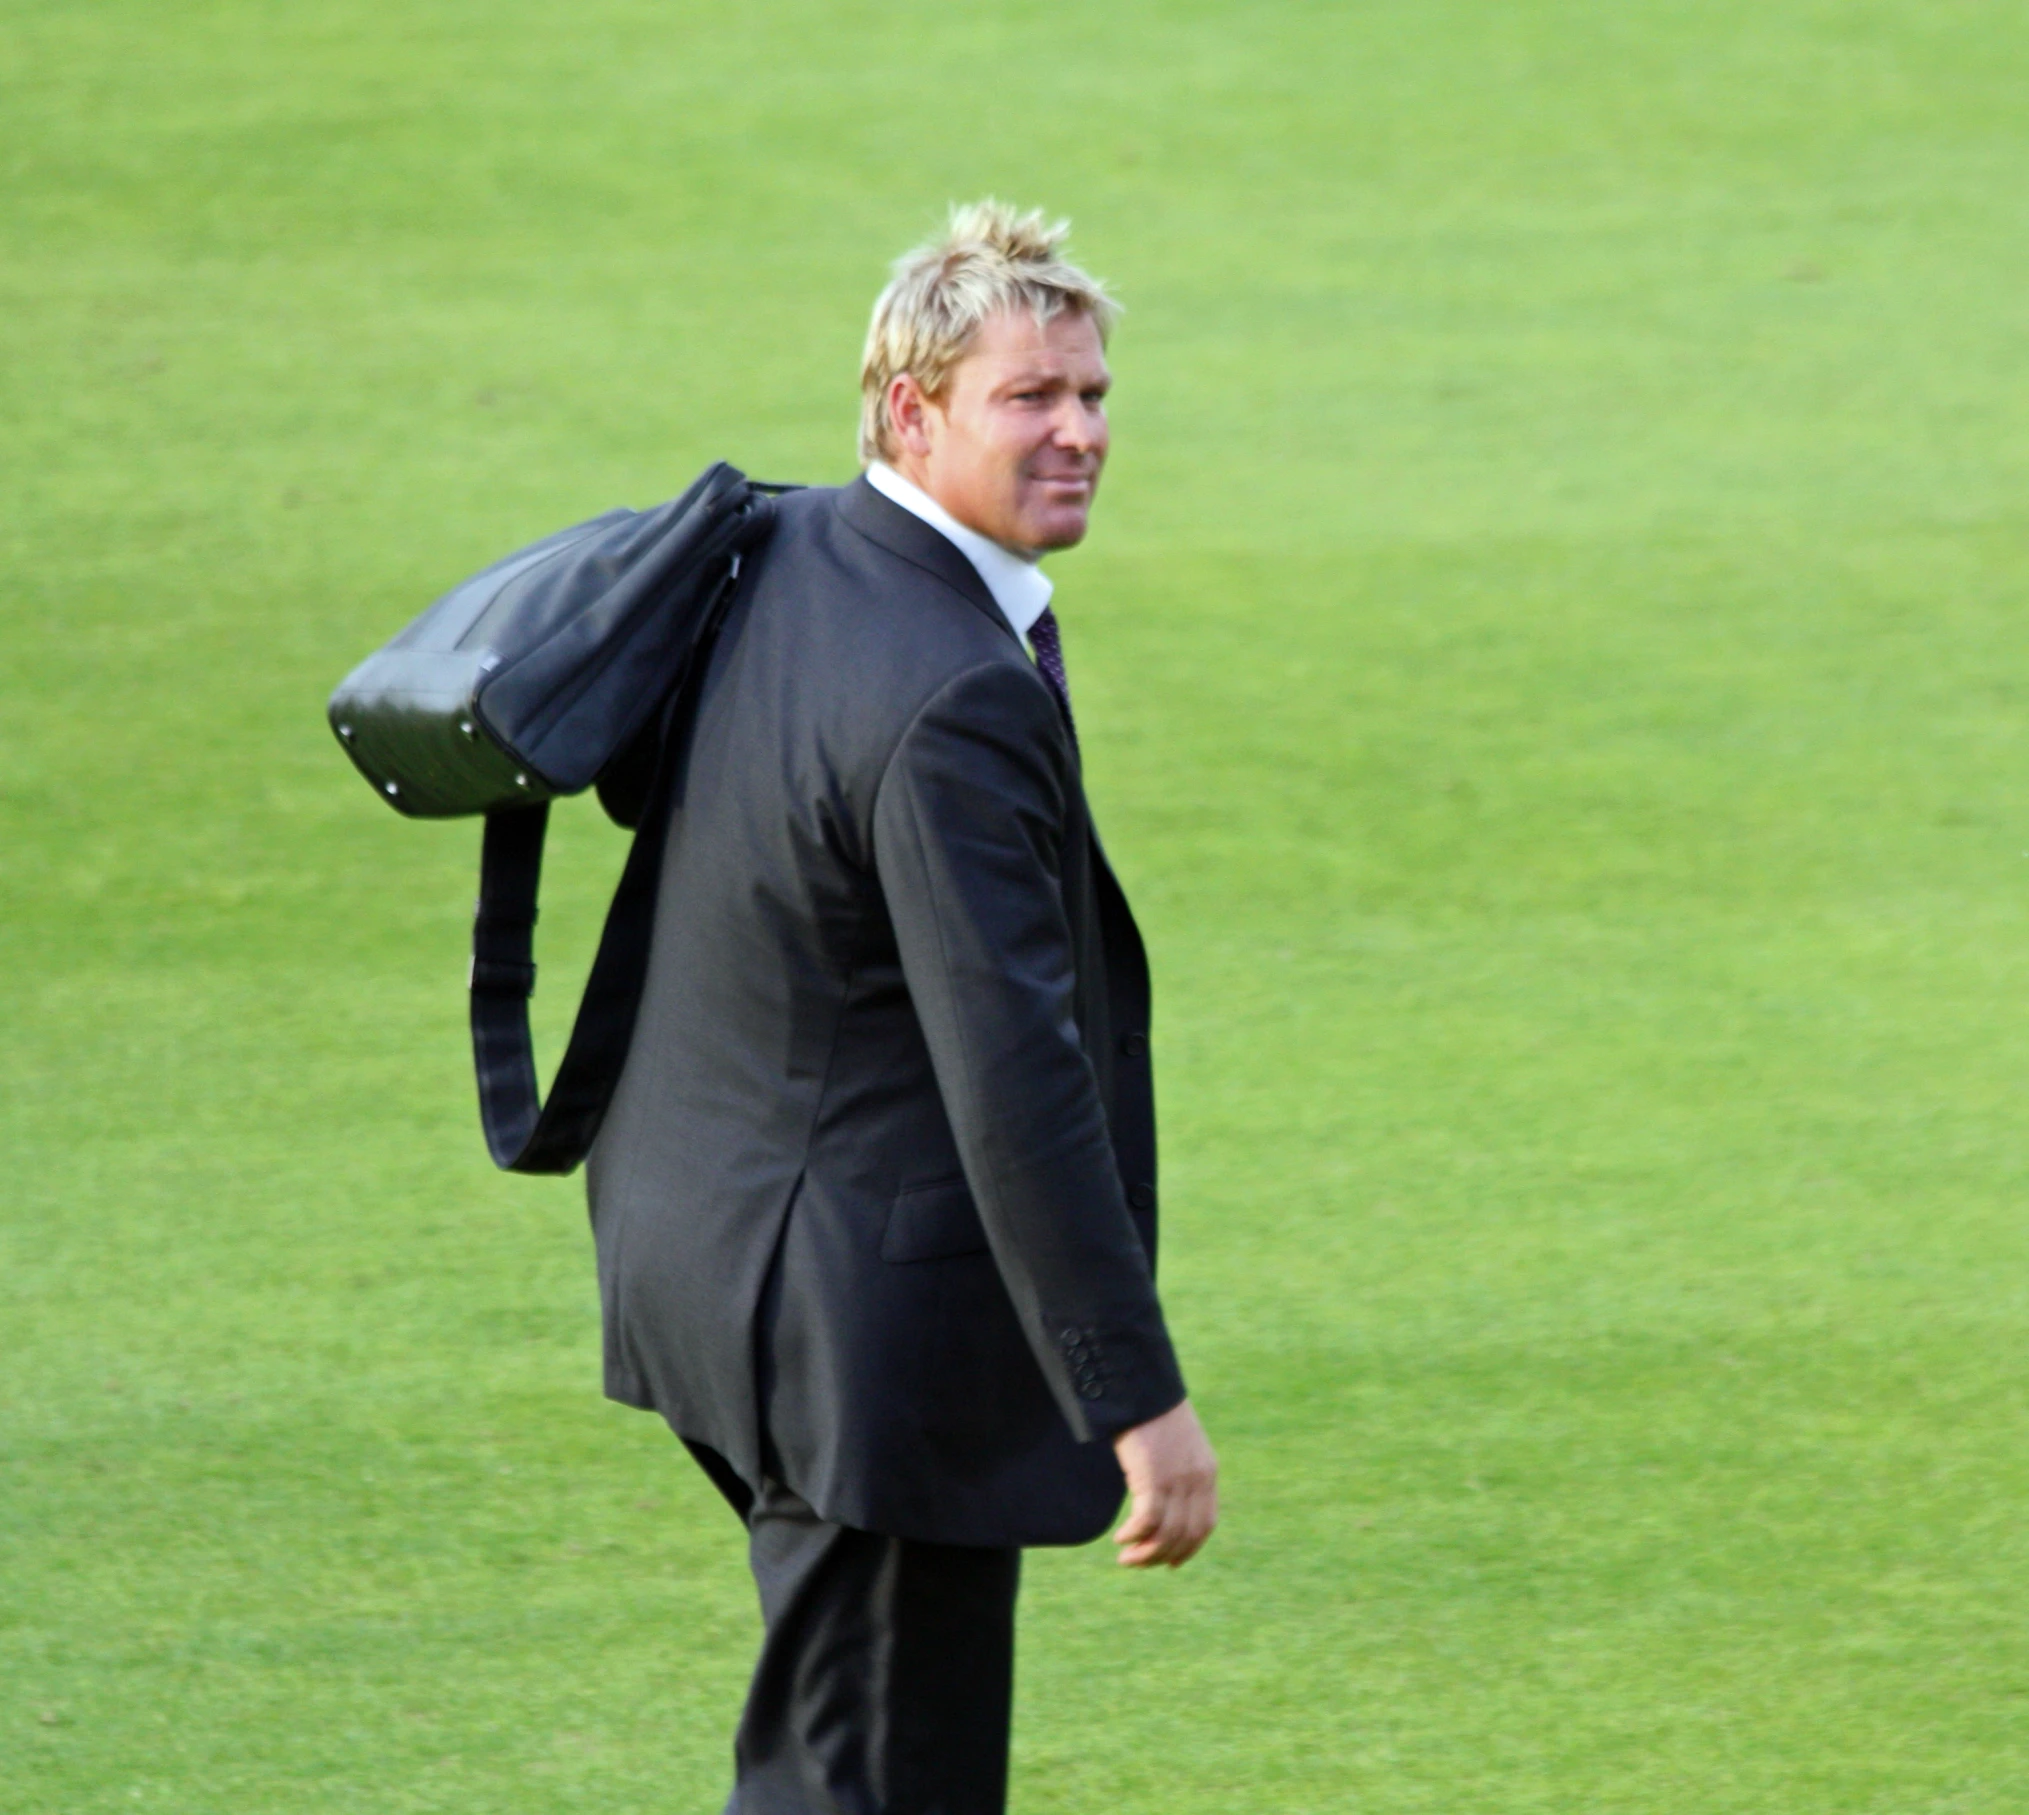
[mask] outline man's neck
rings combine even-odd
[[[879,462],[914,488],[954,522],[971,534],[981,537],[1018,559],[1034,565],[1045,551],[1008,543],[973,521],[964,507],[963,501],[947,497],[934,482],[926,463],[919,458],[903,453],[893,460]]]

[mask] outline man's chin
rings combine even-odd
[[[1067,508],[1040,513],[1032,523],[1023,525],[1025,533],[1024,545],[1035,554],[1040,555],[1072,547],[1083,540],[1087,532],[1090,505],[1071,509]]]

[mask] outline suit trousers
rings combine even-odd
[[[824,1520],[794,1492],[771,1478],[752,1490],[715,1451],[688,1445],[749,1530],[750,1560],[765,1623],[762,1647],[736,1737],[736,1785],[725,1815],[1002,1815],[1006,1804],[1019,1550],[934,1544],[857,1530]]]

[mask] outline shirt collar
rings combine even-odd
[[[968,558],[1017,636],[1023,639],[1050,604],[1054,584],[1033,561],[1022,558],[991,539],[961,524],[926,492],[883,462],[874,462],[866,471],[867,482],[877,491],[942,534]]]

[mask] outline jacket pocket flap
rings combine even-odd
[[[912,1262],[985,1252],[987,1248],[983,1227],[963,1177],[905,1188],[896,1197],[889,1213],[881,1249],[882,1259],[892,1262]]]

